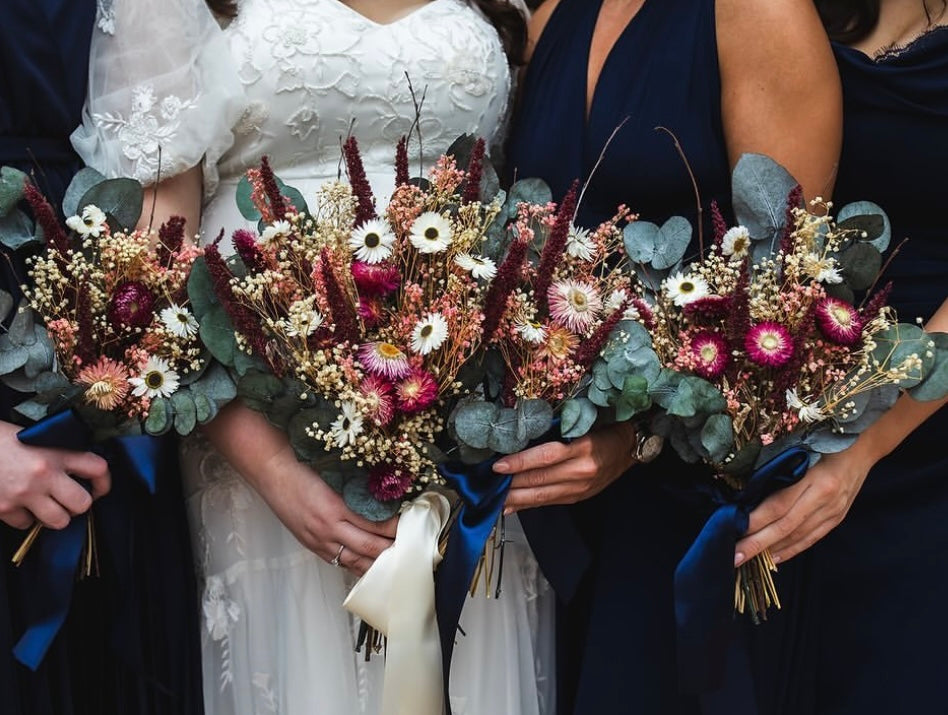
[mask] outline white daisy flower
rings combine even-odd
[[[737,226],[728,230],[724,235],[722,239],[722,253],[727,256],[731,256],[734,259],[739,260],[747,256],[751,245],[751,238],[748,229],[743,226]]]
[[[785,396],[788,408],[797,411],[800,420],[808,424],[818,422],[824,420],[825,416],[820,407],[815,404],[808,404],[801,400],[795,389],[787,389]]]
[[[324,320],[323,316],[315,310],[297,312],[292,316],[288,322],[286,332],[287,336],[292,337],[308,337],[314,333],[322,324]]]
[[[497,271],[495,262],[488,257],[476,256],[466,253],[462,253],[455,257],[455,263],[464,270],[469,272],[476,279],[492,280],[495,276]]]
[[[339,447],[344,447],[355,442],[356,437],[363,432],[363,417],[359,412],[357,406],[352,402],[346,401],[341,404],[341,413],[337,419],[331,424],[331,432],[334,444]]]
[[[626,309],[623,314],[623,320],[637,320],[641,317],[638,310],[631,302],[631,297],[626,289],[620,288],[613,291],[608,297],[604,304],[604,309],[606,313],[611,313],[618,309],[624,304],[626,304]]]
[[[596,253],[596,246],[590,237],[590,233],[587,229],[571,226],[569,230],[566,245],[566,253],[570,256],[585,261],[591,261]]]
[[[291,224],[285,220],[280,220],[266,227],[261,235],[261,240],[266,243],[274,241],[278,239],[283,239],[289,236],[291,231]]]
[[[182,338],[192,338],[197,334],[199,325],[193,314],[186,308],[179,306],[172,302],[170,305],[161,311],[159,316],[164,325],[175,335]]]
[[[664,289],[668,297],[672,299],[675,305],[681,307],[699,299],[704,298],[710,295],[710,289],[706,281],[701,276],[686,276],[679,272],[665,279],[664,284]]]
[[[348,240],[348,244],[353,250],[357,259],[369,264],[378,264],[391,256],[395,237],[387,222],[379,219],[373,219],[366,222],[352,233]]]
[[[843,277],[840,272],[836,261],[831,256],[823,257],[814,253],[808,253],[803,260],[803,267],[806,274],[818,282],[829,284],[838,284],[843,281]]]
[[[99,238],[102,233],[107,229],[106,215],[101,209],[91,204],[84,207],[79,215],[75,215],[67,218],[65,223],[68,227],[84,237]]]
[[[138,397],[144,396],[150,399],[154,399],[158,397],[170,397],[179,387],[179,375],[171,369],[167,361],[159,357],[151,356],[147,361],[142,372],[139,376],[130,378],[129,381],[134,387],[132,394]]]
[[[421,355],[427,355],[440,347],[448,336],[448,324],[440,313],[435,312],[430,314],[416,324],[411,337],[411,347],[414,352]]]
[[[528,342],[536,345],[541,344],[546,340],[547,332],[545,327],[541,323],[530,321],[516,325],[519,335]]]
[[[423,254],[435,254],[446,250],[453,240],[452,230],[449,221],[439,214],[434,212],[424,212],[412,224],[409,240],[418,251]]]

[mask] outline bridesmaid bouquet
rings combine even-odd
[[[31,396],[15,408],[23,416],[35,422],[67,409],[73,411],[89,429],[97,442],[127,434],[162,434],[173,427],[182,436],[213,417],[221,405],[233,396],[233,386],[223,370],[207,370],[212,363],[199,338],[199,325],[189,308],[186,286],[192,264],[202,251],[184,240],[184,221],[174,217],[158,231],[122,229],[137,222],[142,202],[142,186],[130,179],[105,180],[88,168],[75,179],[65,201],[76,201],[77,211],[61,225],[52,207],[31,182],[22,183],[22,195],[35,216],[35,229],[24,214],[11,224],[21,230],[4,232],[0,238],[8,247],[22,248],[24,234],[43,247],[27,260],[29,282],[23,288],[25,297],[6,334],[0,337],[0,374],[7,386]],[[8,295],[5,302],[9,312],[13,301]]]
[[[684,250],[669,252],[662,234],[671,229],[641,222],[628,226],[625,238],[629,256],[637,265],[650,305],[648,327],[662,369],[686,379],[703,381],[700,398],[665,406],[651,419],[651,429],[665,437],[683,461],[711,466],[717,503],[737,504],[744,515],[770,492],[800,478],[819,455],[843,451],[905,391],[921,400],[938,399],[948,392],[948,334],[929,334],[916,324],[902,323],[886,303],[890,286],[875,290],[890,237],[888,221],[879,207],[865,201],[842,207],[834,221],[830,204],[818,200],[804,208],[800,187],[782,168],[766,157],[750,155],[741,158],[733,175],[733,201],[738,224],[729,228],[715,207],[713,244],[692,261],[684,260]],[[779,601],[771,573],[777,569],[766,552],[737,569],[733,604],[740,614],[748,610],[755,622]],[[672,219],[671,223],[684,227],[684,219]]]
[[[319,189],[312,211],[300,195],[275,177],[266,159],[244,179],[238,199],[243,215],[259,222],[259,231],[238,230],[231,237],[236,255],[225,259],[218,241],[207,248],[191,280],[190,293],[209,349],[238,375],[238,395],[288,433],[298,457],[343,495],[352,509],[372,519],[384,519],[428,487],[442,484],[436,467],[444,458],[444,425],[452,404],[469,390],[461,368],[481,348],[484,308],[497,265],[482,253],[500,211],[500,203],[480,200],[488,175],[482,139],[473,144],[466,170],[459,169],[453,155],[443,155],[423,180],[409,180],[405,140],[396,151],[396,190],[381,213],[377,212],[354,137],[343,145],[349,182],[328,182]]]

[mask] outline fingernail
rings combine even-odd
[[[772,555],[772,560],[774,564],[778,564],[782,561],[782,557],[779,555]]]
[[[508,507],[504,509],[503,515],[505,516],[509,516],[513,513],[513,509]]]
[[[494,466],[494,471],[499,472],[507,472],[509,468],[509,463],[505,461],[498,461]]]
[[[745,559],[745,555],[740,552],[736,552],[734,559],[734,566],[737,567],[743,563]]]

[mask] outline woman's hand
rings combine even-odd
[[[512,485],[505,506],[505,513],[510,514],[523,509],[558,504],[572,504],[595,496],[623,474],[635,462],[632,447],[635,443],[635,427],[624,423],[609,426],[566,444],[556,441],[541,444],[516,454],[503,457],[493,466],[494,472],[513,475]]]
[[[735,567],[769,548],[775,563],[785,562],[812,546],[840,523],[848,512],[875,461],[856,444],[843,452],[823,456],[799,482],[770,496],[751,513],[747,535],[737,543],[735,551]]]
[[[0,520],[14,528],[25,529],[31,527],[37,520],[47,528],[64,529],[73,517],[86,512],[91,506],[94,499],[107,494],[110,488],[110,478],[107,461],[92,453],[34,447],[23,444],[15,437],[21,427],[5,422],[0,422],[0,497]],[[88,480],[91,487],[91,494],[72,477]]]

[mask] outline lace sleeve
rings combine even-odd
[[[81,124],[71,136],[73,146],[86,164],[109,176],[129,176],[149,185],[159,176],[164,179],[182,172],[203,161],[205,196],[213,193],[218,181],[217,161],[233,142],[232,130],[243,108],[242,88],[224,34],[203,0],[98,0],[99,17],[91,48],[88,93]]]

